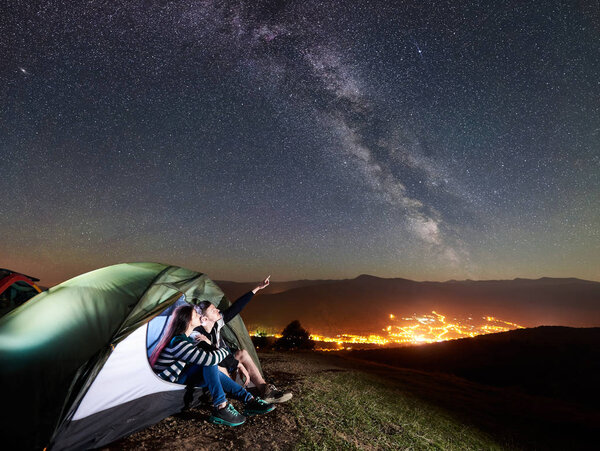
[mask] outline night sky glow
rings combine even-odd
[[[474,279],[552,276],[600,280],[600,9],[597,2],[540,2],[308,1],[30,1],[12,1],[0,14],[0,191],[0,265],[37,276],[48,286],[88,270],[123,261],[162,261],[202,271],[217,279],[256,280],[270,273],[274,280],[353,277],[362,273],[419,280]]]

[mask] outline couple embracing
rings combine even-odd
[[[266,383],[254,361],[246,350],[231,351],[221,336],[221,328],[238,314],[239,314],[256,293],[269,285],[269,276],[252,290],[241,297],[222,313],[210,301],[202,301],[195,305],[187,305],[179,307],[174,312],[168,329],[150,357],[150,362],[155,372],[164,380],[191,386],[206,387],[211,395],[214,408],[209,421],[230,426],[238,426],[244,423],[247,416],[268,413],[275,408],[274,404],[288,401],[293,395],[288,391],[279,391],[272,385]],[[228,402],[225,393],[244,403],[245,408],[242,415]],[[257,389],[257,396],[252,395],[246,388],[251,381]],[[243,386],[235,382],[236,374],[242,380]]]

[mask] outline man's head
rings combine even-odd
[[[201,315],[202,322],[214,323],[215,322],[222,318],[221,312],[214,305],[208,301],[201,301],[196,306],[199,314]]]

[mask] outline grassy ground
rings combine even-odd
[[[301,440],[297,445],[299,449],[347,450],[358,449],[394,449],[417,450],[423,449],[464,450],[502,449],[491,437],[475,428],[463,424],[439,409],[428,405],[395,387],[391,387],[378,377],[352,371],[317,374],[306,381],[304,395],[291,406],[300,428]]]

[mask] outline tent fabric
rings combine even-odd
[[[192,389],[183,385],[164,381],[153,372],[146,356],[146,342],[147,324],[137,329],[117,345],[86,393],[71,419],[57,437],[52,448],[64,450],[101,447],[135,431],[155,423],[165,417],[186,407],[194,406],[205,393],[204,388]]]
[[[187,390],[168,391],[151,394],[94,414],[80,420],[69,422],[64,431],[56,439],[51,449],[71,451],[86,449],[97,449],[139,430],[156,423],[174,413],[207,401],[202,389],[185,389]],[[118,418],[122,421],[114,421]]]
[[[168,266],[157,264],[114,265],[81,275],[41,293],[0,319],[0,380],[7,404],[12,406],[8,424],[3,425],[16,446],[24,448],[45,447],[65,412],[68,403],[72,402],[71,395],[79,391],[70,389],[80,386],[96,360],[109,353],[111,339],[152,282]]]
[[[72,421],[78,420],[99,412],[147,395],[163,391],[182,390],[185,386],[164,381],[155,374],[150,366],[146,353],[145,345],[147,324],[136,330],[116,346],[115,350],[111,354],[93,382],[72,417]]]
[[[146,340],[147,354],[149,358],[166,330],[170,317],[175,309],[180,306],[188,303],[185,300],[185,296],[182,295],[176,302],[153,318],[152,320],[148,322]]]
[[[101,414],[102,410],[85,409],[87,393],[94,397],[96,380],[111,380],[115,391],[121,394],[110,397],[112,402],[99,407],[105,407],[105,411],[120,409],[116,402],[125,402],[131,412],[136,410],[135,399],[148,399],[158,393],[158,388],[145,389],[117,386],[118,373],[116,362],[130,364],[121,354],[139,340],[141,356],[146,359],[145,332],[147,322],[176,302],[183,295],[187,301],[196,302],[206,299],[224,309],[230,303],[216,284],[203,274],[182,268],[156,263],[133,263],[116,265],[90,272],[74,278],[38,295],[0,319],[0,380],[4,393],[4,405],[11,406],[9,418],[2,426],[8,433],[4,443],[22,448],[43,448],[53,443],[66,443],[69,427],[81,419]],[[238,341],[240,348],[248,350],[261,368],[243,322],[239,316],[230,322],[230,336]],[[159,393],[176,392],[167,381],[159,381],[163,389]],[[147,412],[145,419],[138,424],[133,421],[131,427],[144,423],[157,412]],[[182,405],[179,399],[171,407]],[[116,416],[112,421],[117,423],[122,420]],[[142,357],[135,363],[141,365]],[[146,370],[150,367],[145,360]]]

